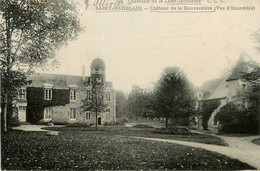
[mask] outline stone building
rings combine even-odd
[[[114,88],[113,90],[112,82],[106,81],[106,66],[103,60],[99,58],[95,58],[90,65],[91,73],[89,77],[85,76],[85,66],[82,67],[82,76],[61,75],[55,74],[35,74],[28,78],[28,85],[20,89],[16,103],[16,106],[18,110],[18,118],[20,122],[28,122],[33,124],[40,122],[66,123],[81,122],[86,122],[94,124],[96,121],[95,113],[88,111],[83,111],[81,107],[83,105],[82,100],[88,98],[91,93],[93,85],[97,83],[104,94],[103,99],[109,105],[105,111],[98,114],[98,125],[104,124],[106,122],[116,122],[116,94]]]
[[[249,82],[248,82],[242,78],[243,74],[252,72],[254,69],[251,64],[256,62],[251,60],[249,56],[244,52],[240,56],[236,64],[229,75],[227,77],[219,78],[211,80],[206,81],[200,88],[197,94],[198,101],[197,104],[198,109],[201,110],[203,104],[208,103],[218,103],[219,105],[213,112],[210,117],[208,121],[208,125],[209,129],[218,129],[219,124],[216,118],[217,113],[219,112],[221,108],[229,102],[233,102],[239,106],[248,107],[247,99],[241,94],[250,87]],[[202,129],[201,120],[199,120],[198,129]]]

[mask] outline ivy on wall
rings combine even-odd
[[[57,106],[65,106],[65,105],[70,103],[70,93],[69,89],[52,89],[52,100],[45,100],[44,97],[44,88],[40,87],[28,87],[27,90],[27,121],[31,123],[36,123],[42,119],[44,118],[44,108],[48,107]]]
[[[220,104],[220,100],[210,100],[208,101],[203,101],[201,108],[200,115],[201,113],[202,121],[202,126],[204,130],[207,130],[208,128],[208,121],[211,115],[214,111],[215,110],[217,109]]]

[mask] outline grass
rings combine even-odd
[[[133,128],[155,128],[153,126],[145,124],[137,124],[132,127]]]
[[[260,146],[260,138],[256,139],[253,139],[252,142],[253,143]]]
[[[65,170],[69,169],[73,170],[77,169],[91,170],[96,169],[113,170],[156,169],[162,170],[163,169],[185,169],[208,170],[221,170],[254,169],[253,167],[234,159],[212,152],[200,149],[178,145],[167,143],[150,141],[128,137],[124,135],[142,134],[146,132],[144,129],[129,129],[122,127],[104,127],[97,130],[94,128],[72,128],[64,127],[54,129],[60,131],[59,136],[47,136],[45,132],[33,132],[13,131],[2,135],[2,169],[13,170],[35,170],[40,169]],[[120,132],[123,134],[118,134]]]
[[[104,127],[100,127],[99,126],[98,131],[104,131],[109,135],[119,135],[123,136],[140,137],[154,138],[171,139],[178,140],[195,142],[209,144],[219,145],[223,146],[227,146],[226,142],[220,138],[214,136],[202,134],[195,134],[195,133],[188,135],[168,134],[164,134],[156,133],[154,132],[158,129],[150,128],[127,128],[123,126],[108,126]],[[62,128],[45,128],[47,129],[59,131],[68,131],[72,129],[73,128],[60,127]],[[81,131],[95,131],[97,130],[93,127],[89,128],[79,128],[76,130]]]

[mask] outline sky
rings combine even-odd
[[[260,28],[260,0],[251,1],[245,0],[229,0],[225,5],[230,5],[244,6],[251,5],[256,7],[256,11],[219,11],[212,13],[154,13],[146,11],[140,12],[126,12],[96,13],[95,9],[92,5],[86,10],[82,0],[79,10],[81,14],[81,23],[85,28],[85,32],[80,35],[77,40],[69,43],[57,52],[57,58],[60,63],[59,68],[46,71],[38,69],[36,72],[75,75],[81,75],[82,71],[82,65],[86,65],[86,75],[90,75],[90,65],[93,59],[100,57],[106,64],[106,75],[107,81],[112,81],[113,85],[116,90],[122,90],[127,93],[131,90],[132,85],[138,85],[144,88],[151,88],[158,79],[164,68],[168,66],[179,66],[186,74],[189,80],[196,86],[200,86],[207,80],[217,78],[220,76],[224,69],[235,64],[241,52],[246,51],[253,60],[260,62],[260,54],[255,49],[255,45],[253,41],[252,33]]]

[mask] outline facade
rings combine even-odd
[[[91,73],[89,77],[85,76],[85,66],[82,67],[82,76],[61,75],[53,74],[36,74],[28,78],[28,85],[20,89],[16,103],[15,102],[18,112],[18,118],[20,122],[28,122],[33,124],[40,122],[66,123],[81,122],[86,122],[94,124],[96,121],[96,113],[89,111],[83,111],[81,107],[83,105],[82,100],[90,97],[93,85],[97,84],[104,95],[102,99],[108,104],[106,111],[98,114],[98,125],[104,124],[106,122],[116,122],[116,94],[111,82],[106,81],[106,67],[104,61],[99,58],[95,58],[90,65]]]
[[[217,129],[219,125],[217,119],[216,120],[216,115],[224,105],[225,105],[229,102],[233,102],[239,106],[247,107],[248,105],[246,101],[246,98],[242,95],[245,90],[249,87],[249,83],[244,80],[243,80],[242,76],[244,73],[248,73],[252,72],[253,68],[252,69],[250,64],[252,61],[250,60],[248,55],[245,52],[240,55],[240,57],[235,66],[232,70],[230,75],[226,77],[216,79],[207,81],[203,84],[197,94],[198,101],[197,104],[198,109],[201,110],[203,104],[210,103],[216,103],[219,105],[211,115],[210,120],[209,118],[208,125],[209,129]],[[201,123],[201,119],[199,122],[198,129],[202,129]]]

